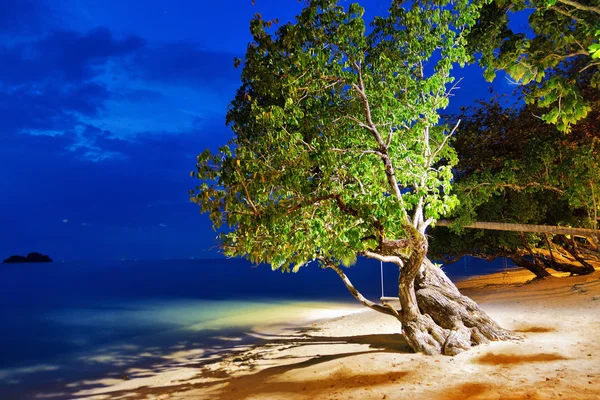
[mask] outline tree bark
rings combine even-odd
[[[399,279],[399,295],[401,310],[398,316],[403,326],[403,334],[408,343],[415,351],[431,355],[441,354],[446,355],[455,355],[469,349],[473,346],[495,340],[506,340],[518,338],[515,334],[500,327],[470,298],[463,296],[441,269],[433,265],[426,257],[428,247],[426,238],[418,232],[414,237],[411,255],[401,271]]]
[[[543,260],[547,267],[556,271],[563,272],[567,272],[573,275],[587,275],[594,272],[593,268],[591,271],[587,268],[567,263],[564,263],[556,261],[547,260]]]
[[[551,276],[549,272],[545,270],[544,263],[540,261],[538,256],[534,253],[532,249],[529,245],[526,237],[524,232],[520,232],[521,237],[525,248],[532,258],[533,262],[530,262],[521,256],[517,256],[513,257],[513,261],[519,266],[523,267],[534,273],[538,279],[542,279]]]
[[[434,354],[455,355],[476,345],[493,341],[518,339],[517,335],[501,327],[470,298],[463,296],[442,270],[425,258],[415,280],[416,296],[420,312],[428,320],[434,323],[435,329],[430,332],[430,337],[436,341],[421,352],[428,354]],[[437,331],[441,329],[441,334]]]
[[[510,258],[517,266],[524,268],[535,274],[536,278],[541,279],[551,276],[551,275],[539,262],[535,261],[536,259],[534,258],[534,262],[531,262],[520,256],[515,255]],[[543,260],[545,265],[551,267],[548,260]]]
[[[417,233],[417,242],[408,260],[405,264],[401,271],[398,284],[399,288],[399,298],[401,306],[401,311],[399,315],[399,319],[402,324],[404,336],[408,343],[415,352],[421,352],[429,355],[440,354],[446,354],[444,350],[444,345],[450,333],[440,326],[426,313],[421,312],[415,288],[416,279],[424,265],[425,257],[427,250],[427,240],[421,235]]]
[[[590,274],[595,272],[595,268],[584,259],[579,253],[577,246],[576,241],[571,237],[569,241],[570,246],[563,247],[582,265],[584,273],[580,274],[583,275]]]
[[[324,267],[332,269],[338,274],[352,295],[362,304],[374,310],[394,317],[402,323],[402,332],[407,342],[414,351],[430,355],[455,355],[467,350],[476,345],[493,341],[518,339],[517,335],[499,326],[470,298],[463,296],[441,269],[432,264],[426,256],[428,248],[427,238],[416,229],[412,229],[412,234],[407,243],[410,247],[410,256],[401,260],[397,246],[391,246],[392,252],[387,254],[367,253],[367,257],[379,259],[390,258],[399,267],[398,292],[401,309],[397,309],[388,304],[377,304],[367,299],[360,293],[334,261],[321,258]]]
[[[575,240],[572,238],[567,238],[566,236],[562,236],[562,249],[571,255],[575,260],[581,264],[581,266],[574,265],[569,263],[564,263],[556,261],[547,266],[557,271],[572,273],[570,275],[587,275],[595,272],[595,268],[584,259],[580,254],[577,247]]]

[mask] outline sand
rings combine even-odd
[[[458,284],[462,291],[473,298],[501,325],[520,333],[522,340],[513,342],[497,342],[477,347],[454,357],[432,357],[413,353],[399,333],[400,325],[394,318],[370,310],[354,307],[340,310],[340,316],[300,327],[264,326],[255,328],[252,334],[261,339],[259,344],[236,348],[234,340],[229,351],[208,359],[202,357],[203,352],[177,354],[161,367],[127,371],[127,380],[119,379],[84,382],[80,391],[74,386],[73,398],[104,399],[243,399],[251,400],[304,399],[438,399],[442,400],[495,399],[600,399],[600,271],[584,277],[567,277],[563,275],[529,283],[534,276],[524,269],[468,279]]]

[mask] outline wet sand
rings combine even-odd
[[[501,325],[520,333],[522,340],[513,342],[497,342],[480,346],[454,357],[431,357],[413,353],[401,336],[399,323],[392,317],[357,307],[340,308],[336,317],[306,324],[257,326],[247,333],[259,339],[254,345],[235,346],[235,338],[231,338],[231,346],[207,359],[201,349],[175,353],[159,366],[129,370],[124,377],[74,383],[70,385],[69,398],[104,399],[229,399],[269,400],[286,399],[438,399],[442,400],[497,399],[600,399],[600,271],[588,276],[576,277],[558,276],[527,284],[534,276],[526,270],[511,270],[507,272],[472,278],[458,283],[463,293],[472,297]],[[318,319],[317,314],[303,321]],[[320,318],[334,316],[325,312]]]

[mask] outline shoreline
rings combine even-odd
[[[39,398],[64,399],[90,399],[119,398],[123,394],[140,391],[135,398],[146,398],[144,387],[172,385],[181,380],[190,378],[206,371],[204,366],[223,360],[231,360],[254,348],[259,348],[267,344],[269,339],[274,336],[284,337],[291,332],[298,332],[316,324],[364,311],[364,307],[354,302],[310,300],[268,299],[254,299],[243,312],[225,314],[209,320],[163,332],[171,337],[171,345],[162,350],[153,351],[154,347],[142,346],[136,353],[134,345],[114,344],[97,353],[83,352],[79,358],[101,363],[106,366],[89,365],[98,372],[86,373],[78,377],[70,376],[74,371],[56,367],[38,370],[55,371],[54,378],[29,388],[21,386],[5,392],[1,397],[5,399]],[[34,372],[32,368],[22,368],[4,371],[9,374]],[[182,341],[193,340],[194,344],[183,345]],[[105,367],[111,363],[113,367]]]
[[[413,353],[399,333],[401,325],[392,318],[360,306],[349,307],[339,315],[313,314],[304,320],[295,319],[292,323],[256,326],[249,332],[258,342],[238,347],[233,345],[208,358],[203,358],[201,352],[176,354],[159,368],[130,369],[126,380],[115,378],[81,382],[73,386],[68,398],[105,400],[120,399],[249,399],[253,400],[298,399],[462,399],[541,399],[560,398],[595,399],[600,397],[600,271],[588,276],[556,277],[524,284],[534,276],[528,270],[512,269],[507,273],[501,272],[464,279],[456,283],[463,293],[473,298],[502,326],[519,332],[523,339],[516,342],[496,342],[480,346],[454,357],[430,357]]]

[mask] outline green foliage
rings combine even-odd
[[[582,2],[554,0],[493,0],[486,3],[481,12],[481,17],[469,36],[469,45],[472,52],[480,57],[480,64],[485,67],[485,79],[494,80],[497,70],[503,70],[513,79],[525,87],[526,101],[530,104],[535,104],[544,111],[543,120],[554,125],[561,131],[569,132],[572,125],[587,116],[591,109],[578,89],[577,81],[580,73],[586,70],[593,72],[595,82],[600,81],[600,73],[599,64],[593,60],[600,56],[600,47],[594,40],[600,26],[600,8],[586,5]],[[529,12],[528,23],[530,32],[514,32],[509,26],[509,19],[514,15],[522,14]],[[574,59],[582,64],[581,69],[569,75],[556,75],[555,71]]]
[[[294,270],[314,260],[329,260],[348,266],[355,262],[357,255],[380,251],[383,241],[410,237],[456,206],[457,200],[451,192],[452,167],[458,160],[450,145],[449,129],[439,123],[438,111],[448,105],[447,85],[453,82],[450,72],[455,63],[463,64],[470,58],[465,49],[465,35],[478,16],[478,7],[464,0],[402,6],[397,0],[392,3],[388,16],[375,19],[371,32],[367,35],[362,7],[354,3],[345,8],[330,0],[310,0],[295,22],[281,26],[273,33],[268,29],[272,24],[257,15],[251,22],[253,42],[249,44],[242,73],[242,83],[228,112],[227,121],[234,133],[234,140],[214,154],[207,150],[198,157],[197,170],[192,174],[202,182],[189,194],[203,212],[208,213],[216,230],[226,225],[219,237],[225,253],[230,256],[243,256],[256,263],[268,263],[275,269]]]
[[[600,43],[595,43],[591,45],[588,48],[592,58],[595,59],[600,59]],[[600,39],[600,30],[599,30],[595,32],[596,39]]]
[[[541,112],[533,105],[517,110],[503,108],[497,100],[482,103],[462,114],[462,128],[454,144],[460,158],[453,187],[461,203],[451,217],[456,222],[452,228],[435,228],[432,232],[431,253],[438,256],[470,254],[490,258],[515,254],[524,251],[523,237],[518,233],[476,230],[460,228],[472,221],[574,226],[596,228],[600,211],[600,133],[597,128],[600,124],[600,94],[587,85],[578,88],[593,111],[573,126],[571,134],[565,135],[551,125],[546,125],[535,116]],[[544,236],[528,234],[527,239],[529,247],[546,247]],[[590,75],[581,78],[589,81]],[[572,65],[575,70],[580,65]]]

